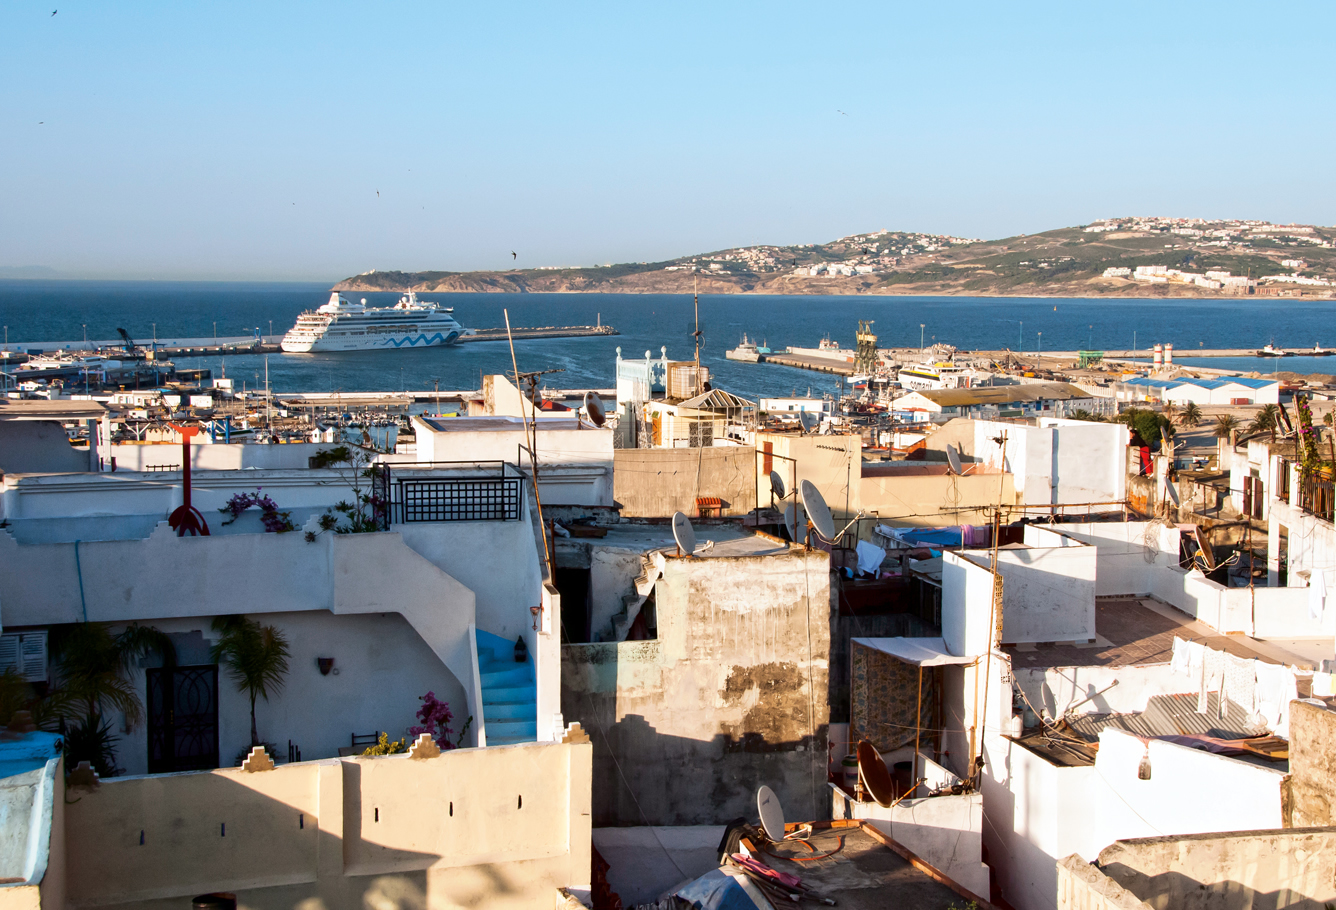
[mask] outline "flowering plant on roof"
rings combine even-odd
[[[229,499],[226,505],[218,511],[232,515],[230,520],[222,522],[223,525],[228,525],[236,521],[245,511],[254,506],[261,509],[261,520],[266,532],[279,533],[295,530],[295,526],[291,519],[291,513],[287,511],[280,511],[276,503],[266,494],[262,494],[262,488],[257,488],[254,494],[244,492],[236,494]]]
[[[430,691],[420,698],[424,705],[415,713],[421,724],[409,728],[409,734],[415,738],[423,733],[427,733],[431,735],[440,749],[445,750],[456,748],[450,738],[452,731],[450,725],[453,715],[447,703],[436,699],[434,692]]]
[[[1299,426],[1300,461],[1302,476],[1307,479],[1315,476],[1323,466],[1318,447],[1319,439],[1318,431],[1313,425],[1311,410],[1307,396],[1296,395],[1294,400]]]

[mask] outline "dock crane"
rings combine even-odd
[[[117,330],[124,342],[126,353],[132,353],[136,351],[137,345],[125,329],[118,327]]]

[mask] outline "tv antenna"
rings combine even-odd
[[[672,515],[672,532],[678,548],[678,555],[692,556],[696,548],[696,536],[690,521],[684,513],[677,511]]]
[[[544,522],[538,481],[539,469],[536,454],[536,417],[541,395],[538,379],[544,374],[564,371],[555,369],[525,373],[521,373],[518,369],[513,342],[513,337],[507,309],[503,309],[514,377],[522,396],[525,382],[530,386],[530,397],[533,407],[529,415],[525,416],[525,410],[521,403],[521,416],[524,421],[531,467],[535,500],[544,548],[548,579],[555,579],[554,565],[552,557],[552,544],[549,539],[549,532]]]

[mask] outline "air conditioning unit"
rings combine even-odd
[[[16,633],[6,633],[0,636],[0,673],[13,671],[30,682],[46,682],[48,678],[48,667],[47,630]]]

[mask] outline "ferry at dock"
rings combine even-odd
[[[409,291],[392,307],[368,307],[365,298],[354,304],[335,292],[331,294],[329,301],[315,310],[302,313],[293,327],[285,335],[280,346],[284,352],[295,353],[396,349],[454,344],[462,335],[469,334],[453,317],[453,307],[441,307],[434,303],[418,301],[414,292]]]
[[[759,362],[760,358],[772,352],[764,342],[759,346],[747,338],[744,333],[742,341],[736,348],[728,350],[725,355],[727,359],[746,362]]]
[[[972,371],[951,361],[940,361],[935,363],[914,364],[900,369],[898,376],[901,387],[908,390],[931,390],[967,388],[971,385]]]

